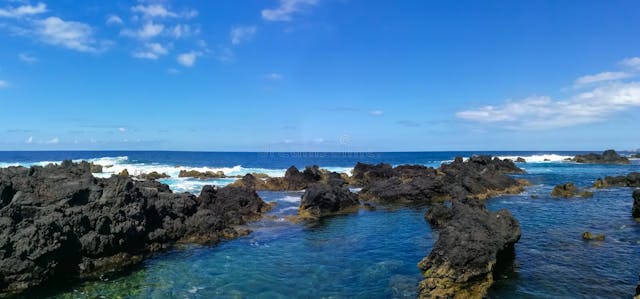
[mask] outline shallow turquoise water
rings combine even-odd
[[[271,213],[276,218],[251,224],[252,235],[210,246],[190,246],[159,255],[144,262],[138,270],[110,281],[87,282],[48,296],[59,298],[372,298],[414,298],[421,275],[416,265],[429,252],[436,237],[422,218],[427,207],[384,208],[328,218],[316,224],[293,224],[280,218],[296,213],[301,193],[261,192],[265,200],[279,203]],[[630,298],[634,292],[640,270],[640,224],[631,218],[631,188],[595,190],[593,199],[558,199],[548,196],[554,185],[571,181],[582,187],[591,186],[596,178],[608,175],[621,175],[640,170],[638,160],[627,166],[585,165],[558,162],[520,164],[528,171],[523,177],[535,183],[521,195],[493,198],[486,203],[491,210],[507,208],[518,218],[522,227],[522,238],[517,245],[513,271],[497,278],[489,293],[489,298]],[[393,164],[420,163],[435,166],[459,153],[387,153],[370,159],[390,160]],[[196,165],[230,167],[234,165],[249,165],[252,172],[256,167],[280,169],[285,165],[308,163],[291,158],[280,158],[271,164],[248,164],[254,157],[241,158],[231,155],[229,164],[205,164],[209,156],[204,155]],[[199,181],[191,179],[168,179],[168,183],[176,190],[196,192],[206,183],[225,184],[228,180]],[[343,167],[354,164],[360,156],[332,160],[328,165],[318,161],[321,166]],[[587,231],[606,234],[605,242],[586,242],[581,239],[581,233]],[[164,169],[174,164],[188,165],[189,161],[177,159],[161,162]]]
[[[221,243],[217,246],[193,247],[161,255],[147,261],[142,269],[130,275],[106,282],[89,282],[62,296],[80,298],[103,296],[107,298],[118,296],[133,298],[298,298],[414,298],[421,275],[416,266],[417,262],[428,253],[433,242],[429,228],[423,217],[425,208],[405,208],[391,210],[383,209],[374,212],[362,211],[354,214],[337,216],[312,224],[293,224],[282,219],[266,220],[250,225],[254,232],[246,237]],[[272,213],[281,217],[295,214],[301,192],[261,192],[262,199],[278,202]]]

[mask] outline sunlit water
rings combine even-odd
[[[155,256],[130,273],[107,281],[94,281],[44,293],[48,296],[63,298],[320,298],[413,298],[422,276],[416,265],[430,250],[437,236],[426,224],[423,217],[427,207],[390,207],[327,218],[318,223],[290,223],[283,217],[296,214],[301,192],[259,192],[263,200],[277,203],[269,218],[249,225],[254,232],[248,236],[211,246],[188,246]],[[489,293],[489,298],[630,298],[634,292],[640,270],[640,225],[631,216],[631,188],[619,188],[594,191],[594,197],[586,199],[558,199],[548,196],[554,185],[571,181],[582,187],[591,186],[596,178],[608,175],[620,175],[640,170],[637,160],[627,166],[584,165],[558,162],[519,164],[528,171],[523,177],[535,183],[521,195],[500,197],[489,200],[487,204],[491,210],[507,208],[518,218],[522,227],[522,239],[517,243],[514,271],[497,278]],[[468,156],[472,153],[386,153],[374,155],[315,161],[320,165],[344,168],[364,158],[367,162],[389,161],[393,164],[414,163],[436,166],[458,155]],[[286,164],[312,164],[315,158],[303,157],[284,159],[262,165],[249,163],[253,158],[249,153],[243,158],[232,156],[224,158],[236,160],[210,165],[203,162],[207,156],[193,163],[199,167],[230,167],[234,165],[246,165],[247,172],[257,169],[286,169]],[[204,181],[172,178],[164,181],[177,191],[197,192],[205,183],[224,185],[231,180]],[[604,242],[585,242],[580,237],[584,231],[607,235]],[[159,160],[161,167],[177,163],[172,160]],[[170,158],[188,166],[186,157]],[[573,153],[556,153],[560,159]],[[135,161],[124,161],[126,167]],[[513,153],[499,153],[505,157]]]

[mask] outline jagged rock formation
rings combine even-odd
[[[294,191],[303,190],[312,185],[320,182],[327,183],[331,180],[336,179],[344,180],[345,175],[321,169],[316,165],[312,166],[307,166],[301,173],[294,165],[287,169],[284,177],[271,177],[264,179],[259,178],[249,173],[229,186],[245,186],[257,190]]]
[[[581,190],[576,186],[570,182],[565,184],[555,186],[551,193],[551,196],[556,197],[568,198],[577,197],[587,198],[593,196],[592,192],[585,190]]]
[[[139,180],[140,179],[147,180],[155,180],[165,178],[169,178],[170,176],[165,173],[159,173],[155,171],[153,171],[149,173],[145,173],[138,175]]]
[[[600,178],[595,181],[594,186],[596,188],[623,187],[640,187],[640,173],[636,172],[632,172],[626,176],[606,176],[604,179]]]
[[[439,203],[433,207],[437,210],[425,215],[428,221],[437,225],[439,229],[439,237],[429,255],[422,260],[417,266],[423,271],[425,278],[419,285],[419,298],[483,298],[493,282],[493,274],[497,263],[509,263],[514,258],[514,245],[519,239],[521,234],[520,225],[507,209],[496,212],[489,212],[482,204],[475,200],[462,201],[454,200],[451,209]]]
[[[459,157],[449,164],[444,164],[438,169],[415,165],[403,165],[392,168],[387,164],[370,165],[358,164],[354,170],[352,179],[354,183],[363,187],[359,195],[362,200],[372,200],[384,202],[422,202],[439,201],[450,198],[462,198],[466,197],[482,199],[501,194],[519,193],[527,183],[522,180],[517,180],[504,174],[525,172],[511,161],[485,156],[474,156],[466,161]]]
[[[571,160],[578,163],[604,164],[631,164],[628,158],[619,155],[615,150],[610,149],[605,151],[601,154],[592,153],[581,155],[577,155]]]
[[[298,214],[301,218],[309,218],[313,219],[345,212],[358,210],[359,204],[357,194],[351,192],[346,186],[346,181],[336,180],[330,183],[317,183],[312,185],[307,188],[302,196]]]
[[[72,280],[96,277],[121,270],[140,261],[153,252],[167,248],[177,242],[214,242],[220,239],[236,236],[241,232],[232,226],[258,218],[269,206],[263,202],[253,190],[245,188],[222,188],[204,187],[199,197],[186,193],[172,193],[167,185],[152,180],[138,181],[127,176],[115,175],[107,179],[96,178],[91,175],[89,163],[84,162],[78,164],[66,161],[59,165],[49,165],[45,167],[12,167],[0,169],[0,295],[15,294],[51,283],[67,283]]]

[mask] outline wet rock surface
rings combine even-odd
[[[336,179],[330,183],[317,183],[312,185],[307,188],[302,196],[299,211],[298,213],[300,217],[313,219],[336,214],[357,210],[359,206],[359,201],[357,195],[349,190],[346,186],[346,181],[342,181],[343,183]]]
[[[182,177],[180,178],[186,177],[190,178],[207,179],[226,178],[224,172],[220,171],[215,172],[211,171],[206,171],[202,172],[194,170],[181,170],[179,173],[178,177]]]
[[[141,261],[151,253],[168,248],[177,242],[191,242],[206,243],[236,236],[243,231],[234,229],[234,225],[243,224],[260,216],[268,207],[251,188],[217,188],[206,186],[198,197],[188,193],[172,193],[167,185],[152,180],[140,181],[124,175],[103,179],[92,177],[89,163],[74,163],[66,161],[59,165],[49,165],[45,167],[12,167],[0,169],[0,295],[14,294],[49,284],[67,283],[79,279],[92,278],[118,271]]]
[[[508,210],[502,210],[495,212],[488,211],[483,204],[475,200],[454,200],[450,208],[442,204],[436,204],[424,217],[439,229],[439,237],[429,255],[422,260],[418,265],[425,277],[419,285],[419,298],[483,298],[493,282],[493,276],[497,264],[511,262],[514,257],[514,244],[519,240],[521,233],[519,222],[514,218]]]
[[[556,197],[567,198],[580,197],[584,198],[588,198],[593,196],[592,192],[586,190],[582,190],[572,183],[571,182],[564,184],[555,186],[551,193],[551,196]]]
[[[636,172],[632,172],[626,176],[607,176],[604,178],[600,178],[595,181],[594,186],[596,188],[623,187],[640,187],[640,173]]]
[[[592,153],[581,155],[577,155],[571,160],[578,163],[604,164],[630,164],[630,160],[628,158],[621,156],[614,150],[610,149],[603,152],[602,154]]]

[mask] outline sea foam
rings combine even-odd
[[[555,154],[539,154],[541,155],[519,156],[499,156],[500,159],[509,159],[515,161],[518,157],[525,159],[527,163],[539,163],[560,162],[565,161],[565,160],[573,158],[573,156],[559,155]]]

